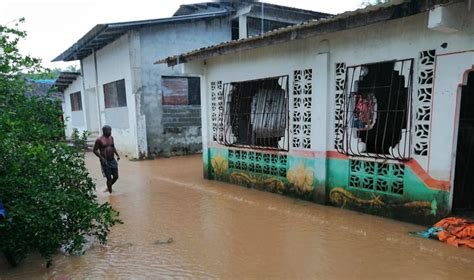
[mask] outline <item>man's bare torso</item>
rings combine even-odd
[[[107,160],[113,160],[114,158],[115,147],[114,144],[114,140],[112,136],[107,137],[103,136],[101,136],[95,141],[98,145],[101,156],[105,158]]]

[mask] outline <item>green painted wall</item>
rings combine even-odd
[[[392,178],[393,174],[379,177],[389,182],[403,180],[403,192],[393,193],[351,186],[350,180],[351,174],[351,161],[347,159],[319,158],[313,158],[282,154],[277,155],[262,151],[246,151],[237,155],[232,151],[229,157],[229,150],[225,148],[208,148],[203,155],[205,178],[228,182],[240,185],[291,196],[339,207],[421,224],[430,224],[447,214],[449,194],[448,192],[429,189],[419,177],[407,166],[404,166],[404,175]]]

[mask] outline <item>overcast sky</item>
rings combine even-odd
[[[42,59],[44,66],[52,68],[56,67],[63,68],[72,63],[54,62],[49,62],[54,58],[68,48],[98,23],[104,23],[170,17],[178,8],[180,4],[206,2],[206,0],[197,1],[189,0],[1,0],[0,17],[0,25],[11,25],[16,19],[24,17],[27,21],[20,27],[28,32],[27,39],[20,43],[20,51],[25,54],[29,54]],[[338,13],[359,8],[362,0],[268,0],[264,2],[324,12],[331,13]]]

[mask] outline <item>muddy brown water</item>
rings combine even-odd
[[[59,254],[55,257],[53,266],[46,269],[43,261],[37,256],[30,257],[17,268],[9,268],[4,259],[0,258],[0,279],[169,279],[173,278],[218,279],[474,279],[474,250],[452,247],[436,241],[408,236],[408,232],[424,229],[419,226],[302,201],[260,191],[202,179],[201,156],[187,156],[158,160],[134,162],[125,159],[120,162],[120,178],[112,195],[98,191],[100,201],[109,201],[120,213],[124,224],[113,227],[108,246],[93,245],[83,256],[66,256]],[[97,179],[98,190],[102,190],[106,182],[101,178],[98,161],[89,154],[87,158],[87,163],[93,177]],[[170,238],[174,238],[172,243],[160,242]]]

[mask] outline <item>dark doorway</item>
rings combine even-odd
[[[389,154],[389,149],[399,143],[402,135],[402,129],[406,129],[407,125],[408,90],[405,86],[404,76],[394,69],[394,61],[367,65],[366,64],[367,74],[359,83],[357,92],[352,97],[356,97],[354,113],[360,120],[364,110],[358,111],[358,104],[367,104],[369,100],[377,105],[375,114],[377,118],[372,127],[365,129],[358,129],[358,136],[366,145],[366,152],[374,154]],[[358,127],[357,123],[353,123],[353,126]],[[364,109],[368,106],[362,106]]]
[[[474,72],[471,72],[468,77],[467,85],[462,87],[461,101],[459,121],[456,161],[454,183],[453,211],[474,210],[474,123]]]

